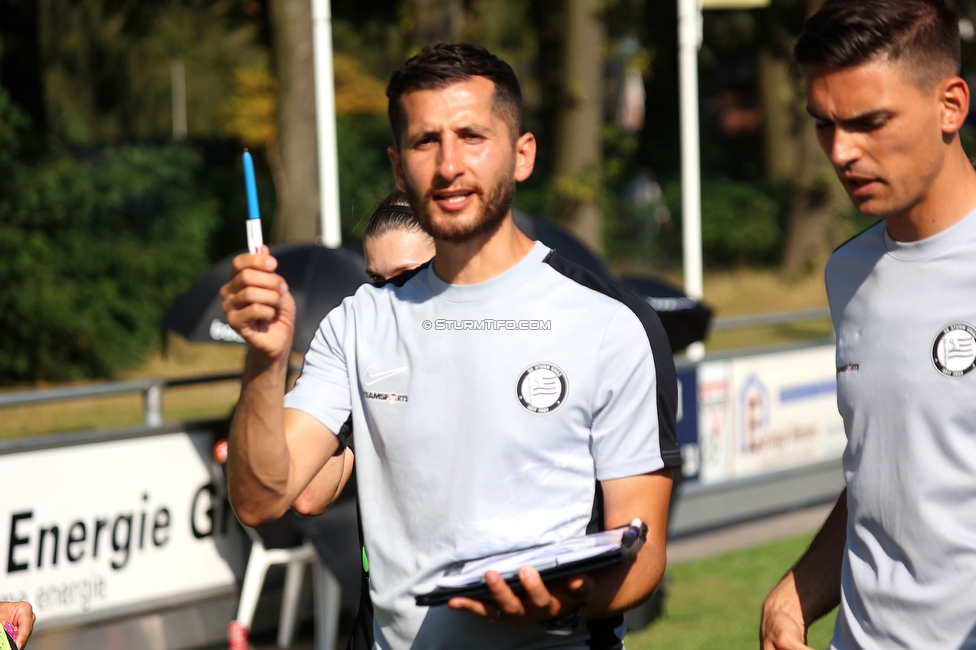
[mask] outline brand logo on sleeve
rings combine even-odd
[[[527,411],[537,414],[546,414],[557,410],[565,400],[568,392],[568,382],[564,372],[558,367],[550,363],[537,363],[524,370],[517,383],[516,394],[520,403]]]
[[[935,366],[943,374],[950,377],[962,377],[976,369],[976,328],[967,323],[957,323],[948,326],[942,330],[935,340],[932,351],[932,358]]]

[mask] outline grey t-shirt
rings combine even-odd
[[[637,297],[616,290],[537,243],[526,257],[503,274],[477,285],[448,285],[429,266],[378,287],[365,285],[326,317],[313,340],[297,385],[286,397],[285,406],[306,411],[336,433],[351,413],[364,537],[370,563],[377,643],[380,648],[538,648],[587,646],[585,628],[570,637],[549,635],[536,626],[515,629],[443,607],[418,608],[413,597],[431,590],[446,567],[454,562],[583,535],[592,516],[597,481],[638,475],[681,464],[674,436],[676,389],[673,362],[664,332],[654,312]]]
[[[976,359],[976,212],[941,233],[916,243],[899,243],[889,238],[883,221],[839,248],[827,265],[826,282],[837,339],[838,404],[849,437],[844,462],[848,493],[849,520],[842,574],[842,600],[831,647],[838,650],[907,648],[933,650],[976,647]]]

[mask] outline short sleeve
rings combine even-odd
[[[302,371],[294,387],[285,397],[285,407],[304,411],[318,420],[337,436],[351,413],[351,399],[349,375],[344,345],[348,333],[345,328],[351,327],[351,301],[347,298],[342,304],[332,310],[321,323],[312,340],[304,361]]]
[[[656,362],[670,364],[671,372],[661,372],[664,381],[674,381],[673,362],[671,358],[655,360],[649,337],[655,332],[648,332],[638,317],[627,306],[622,306],[613,317],[605,333],[601,347],[591,432],[592,451],[598,481],[638,475],[680,465],[680,455],[674,436],[673,420],[676,414],[660,412],[662,404],[673,400],[659,400],[659,392],[668,386],[660,386]]]

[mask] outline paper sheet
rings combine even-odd
[[[454,565],[437,582],[437,587],[452,588],[465,586],[482,582],[486,571],[495,570],[505,578],[514,577],[523,565],[531,565],[540,571],[569,563],[596,557],[620,549],[626,528],[619,528],[548,545],[501,554]]]

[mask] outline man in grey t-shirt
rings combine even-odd
[[[437,248],[432,263],[380,286],[366,285],[327,316],[313,339],[295,389],[283,399],[295,304],[267,254],[236,257],[234,278],[222,290],[229,322],[250,344],[241,398],[232,427],[228,468],[231,500],[240,519],[248,525],[279,516],[322,468],[333,469],[338,486],[343,463],[329,460],[340,446],[343,424],[351,418],[364,537],[369,559],[377,645],[381,648],[620,648],[611,630],[580,623],[606,621],[651,596],[663,572],[671,468],[681,463],[674,436],[676,382],[670,350],[659,319],[638,297],[618,291],[521,234],[511,217],[514,186],[532,173],[535,137],[521,131],[521,95],[512,68],[481,48],[467,45],[444,45],[425,49],[395,73],[387,90],[396,145],[388,150],[397,180]],[[636,517],[649,525],[648,541],[633,563],[545,584],[531,566],[519,573],[525,593],[517,596],[496,572],[485,574],[493,598],[483,601],[454,597],[446,607],[420,608],[413,598],[433,588],[439,575],[453,562],[583,535],[588,529],[627,525]]]
[[[905,648],[935,650],[976,647],[976,371],[976,174],[960,143],[959,133],[969,113],[970,97],[966,83],[957,76],[960,63],[958,17],[940,0],[830,0],[807,21],[794,53],[806,72],[808,109],[816,121],[818,139],[861,214],[884,219],[838,249],[827,264],[826,283],[837,340],[838,402],[849,440],[843,461],[847,488],[809,549],[765,601],[760,633],[763,650],[806,649],[806,627],[840,603],[831,648],[836,650]]]

